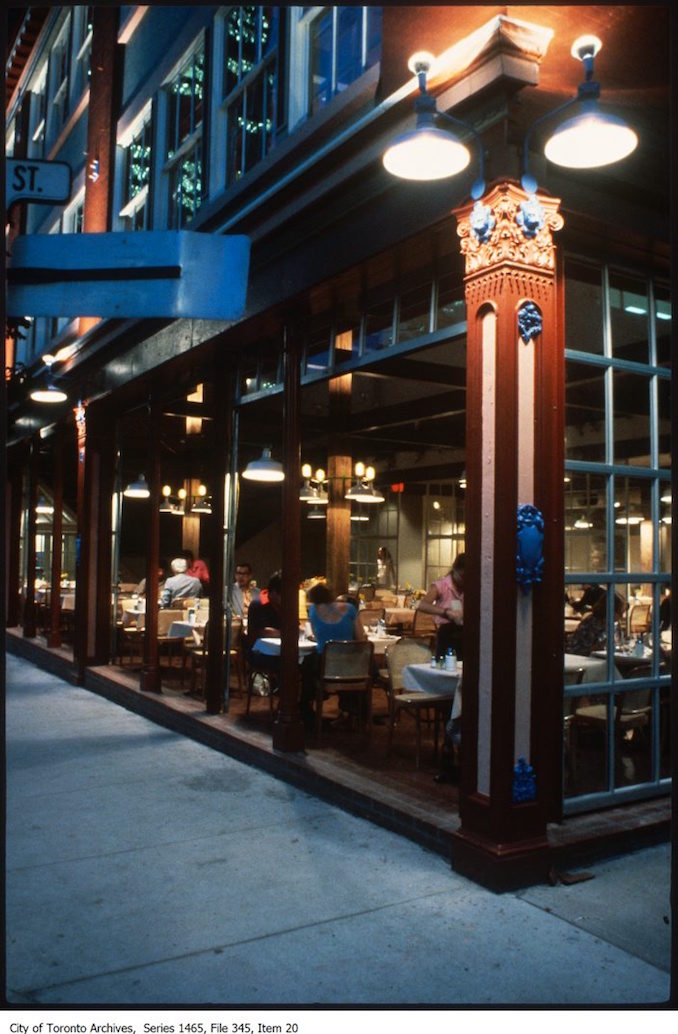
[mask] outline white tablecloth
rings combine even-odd
[[[186,638],[191,637],[194,629],[200,632],[204,632],[206,622],[201,624],[198,622],[192,623],[188,621],[173,621],[169,627],[167,634],[169,638]]]
[[[272,656],[280,655],[281,651],[281,639],[278,637],[263,637],[256,640],[251,651]],[[300,636],[299,641],[299,660],[316,650],[316,642],[304,636]]]
[[[564,681],[566,685],[576,683],[578,669],[583,669],[582,683],[590,683],[608,681],[606,654],[583,656],[572,654],[564,654]],[[619,677],[618,672],[615,677]]]
[[[432,667],[428,664],[411,664],[404,667],[402,673],[403,687],[408,691],[450,696],[452,702],[451,717],[456,719],[461,713],[461,665],[458,665],[458,670],[456,674],[442,669]]]

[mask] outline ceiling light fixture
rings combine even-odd
[[[51,368],[56,358],[50,354],[43,355],[43,361],[47,367],[47,376],[45,388],[35,388],[30,392],[30,397],[33,401],[44,404],[56,404],[64,402],[68,400],[67,394],[62,390],[56,386]]]
[[[124,489],[123,494],[126,498],[132,498],[145,499],[150,497],[150,490],[143,473],[139,475],[137,480],[132,482]]]
[[[454,132],[437,127],[436,121],[441,121],[464,130],[475,138],[478,151],[479,176],[471,191],[472,197],[477,200],[484,194],[484,163],[482,141],[473,126],[446,113],[437,112],[436,99],[427,91],[427,75],[435,59],[429,52],[418,52],[409,57],[408,68],[418,77],[419,93],[415,100],[416,128],[400,136],[391,144],[383,155],[382,162],[388,172],[401,178],[420,181],[431,181],[456,175],[468,166],[470,159],[470,151]]]
[[[535,128],[542,123],[576,104],[581,106],[577,114],[560,125],[548,139],[544,147],[544,154],[548,160],[563,167],[581,169],[602,167],[617,162],[628,156],[637,147],[638,135],[620,118],[599,110],[600,85],[593,80],[594,59],[602,46],[601,40],[591,34],[576,39],[571,48],[571,55],[583,63],[586,77],[578,88],[577,96],[537,119],[528,130],[524,141],[522,186],[530,195],[537,190],[536,180],[528,173],[528,148],[530,139]]]
[[[284,471],[281,463],[273,459],[271,449],[267,447],[263,449],[261,457],[257,460],[250,461],[243,472],[242,477],[248,480],[263,482],[279,482],[284,480]]]

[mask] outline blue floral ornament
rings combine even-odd
[[[544,211],[536,195],[530,195],[527,199],[522,202],[516,217],[516,221],[526,238],[534,239],[545,224],[545,216]]]
[[[486,243],[489,239],[496,223],[492,210],[478,200],[473,207],[469,220],[471,228],[480,243]]]
[[[517,520],[516,580],[526,594],[530,591],[532,584],[542,581],[543,571],[543,557],[544,523],[543,516],[539,510],[530,504],[524,504],[518,507]]]
[[[512,799],[513,803],[519,803],[536,800],[537,795],[536,782],[536,776],[533,768],[522,755],[514,768],[514,772],[512,788]]]
[[[525,344],[542,332],[543,321],[541,312],[534,302],[526,302],[521,307],[518,313],[518,326],[520,335]]]

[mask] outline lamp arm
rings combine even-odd
[[[528,168],[528,153],[530,140],[534,131],[539,125],[569,108],[577,102],[580,98],[578,96],[568,100],[554,109],[546,113],[534,121],[528,129],[524,139],[523,148],[523,179],[529,177]],[[535,185],[533,189],[536,189],[536,182]]]
[[[477,186],[479,189],[478,198],[484,191],[485,182],[484,159],[484,155],[482,139],[476,129],[469,123],[452,116],[445,112],[436,112],[436,118],[443,120],[469,131],[473,136],[476,143],[478,155],[478,177]]]

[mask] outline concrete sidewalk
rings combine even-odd
[[[14,657],[7,656],[7,738],[7,1000],[10,1005],[294,1005],[579,1006],[665,1003],[669,994],[669,844],[587,866],[595,878],[568,886],[541,886],[498,896],[455,874],[445,860],[400,837],[316,799],[268,775],[171,732]]]

